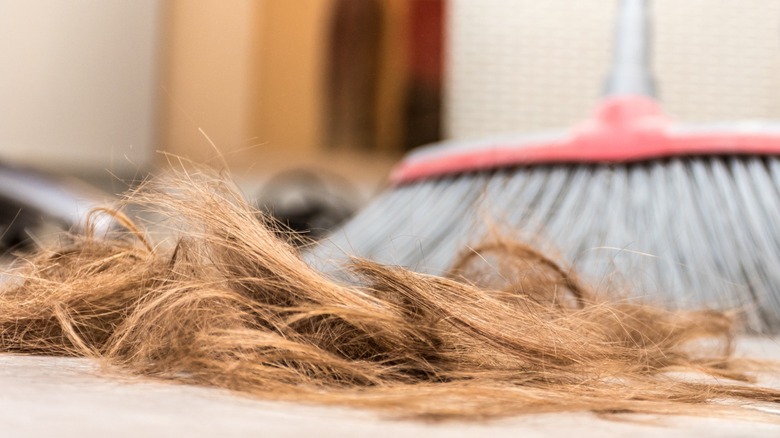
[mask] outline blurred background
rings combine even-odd
[[[0,164],[15,169],[31,169],[79,178],[111,194],[124,190],[128,183],[172,164],[174,155],[218,166],[224,158],[239,182],[264,205],[291,203],[283,194],[292,187],[297,204],[332,196],[334,216],[346,216],[381,187],[391,166],[409,149],[428,142],[569,127],[587,116],[598,99],[609,65],[617,2],[600,0],[263,0],[158,0],[0,0]],[[682,123],[750,119],[780,119],[780,0],[653,0],[654,68],[664,109]],[[16,197],[7,202],[0,218],[16,216]]]

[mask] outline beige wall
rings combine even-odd
[[[254,65],[253,50],[262,36],[259,19],[262,2],[247,0],[225,2],[221,0],[204,0],[195,2],[184,0],[167,0],[164,23],[166,27],[164,73],[160,88],[161,119],[161,144],[166,152],[201,162],[218,162],[218,150],[228,158],[235,158],[234,154],[253,143],[249,116],[250,96],[247,92],[259,79]]]
[[[239,168],[255,165],[260,161],[277,160],[279,156],[295,159],[312,154],[319,148],[321,135],[321,76],[328,0],[299,0],[295,1],[271,0],[257,1],[249,0],[226,2],[219,0],[192,2],[185,0],[170,0],[167,12],[168,27],[166,71],[162,97],[164,112],[163,142],[166,151],[198,161],[215,161],[217,153],[209,138],[231,166]]]
[[[155,136],[155,102],[157,85],[160,3],[155,0],[85,0],[76,2],[53,0],[0,0],[0,160],[73,173],[132,174],[150,160]]]
[[[323,87],[324,83],[322,74],[324,67],[327,29],[331,0],[299,0],[293,1],[265,0],[263,4],[263,44],[257,48],[261,51],[255,67],[261,78],[256,93],[253,110],[253,128],[268,148],[274,150],[311,153],[317,150],[321,144],[322,133]]]
[[[501,132],[528,132],[569,127],[588,116],[599,98],[610,63],[617,1],[591,0],[479,0],[450,0],[447,94],[445,122],[449,137],[460,138],[480,137]],[[780,0],[656,0],[650,1],[653,27],[653,64],[662,103],[666,111],[681,122],[704,123],[745,119],[780,119]]]

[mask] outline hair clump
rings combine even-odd
[[[90,357],[138,375],[238,391],[272,399],[337,404],[381,410],[395,415],[422,418],[486,418],[536,412],[587,410],[602,413],[625,412],[707,415],[730,412],[749,417],[755,413],[738,406],[757,402],[780,403],[780,391],[750,385],[749,364],[729,357],[732,320],[715,311],[681,312],[631,302],[598,298],[570,273],[539,252],[519,242],[496,238],[465,254],[447,277],[430,276],[354,258],[347,268],[353,281],[338,281],[308,266],[295,249],[276,235],[269,220],[262,218],[228,181],[197,173],[149,183],[131,194],[126,201],[163,215],[175,238],[154,242],[120,212],[107,210],[128,232],[107,236],[72,236],[55,248],[44,248],[17,261],[0,285],[0,352]],[[716,380],[674,378],[678,370],[714,376]],[[484,253],[501,262],[485,272]],[[721,339],[723,348],[707,347],[698,340]]]

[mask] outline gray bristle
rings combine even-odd
[[[741,311],[748,330],[760,332],[780,332],[780,158],[752,158],[716,157],[672,159],[668,161],[622,166],[546,166],[503,170],[423,181],[387,191],[339,231],[308,253],[308,259],[325,270],[353,255],[433,274],[443,274],[460,251],[485,239],[489,221],[504,230],[519,230],[520,236],[561,255],[563,259],[598,288],[614,288],[673,308],[709,308]]]

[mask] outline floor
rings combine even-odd
[[[181,436],[196,437],[293,436],[342,437],[353,436],[427,438],[458,436],[501,437],[540,437],[544,436],[611,437],[629,436],[633,438],[657,436],[758,437],[780,437],[780,425],[719,419],[675,417],[671,418],[637,417],[635,421],[613,421],[600,419],[588,413],[532,415],[483,423],[430,423],[382,419],[373,413],[349,409],[308,406],[257,400],[219,390],[107,376],[100,372],[92,361],[84,359],[0,355],[0,437],[56,436],[63,437],[166,437]],[[756,357],[780,357],[780,339],[748,339],[740,344],[741,353]],[[764,375],[763,382],[772,385],[780,383],[780,376]]]

